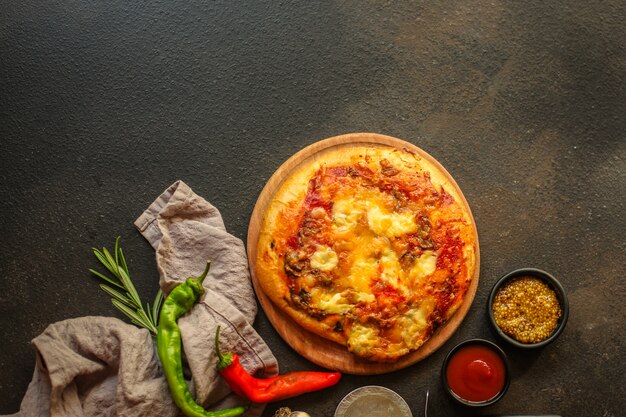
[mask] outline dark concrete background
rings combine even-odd
[[[374,383],[394,389],[408,401],[415,416],[421,416],[426,389],[431,391],[430,417],[510,413],[553,413],[565,416],[621,416],[625,405],[625,300],[626,90],[626,5],[619,1],[514,2],[497,0],[473,2],[245,2],[155,1],[148,5],[124,1],[25,1],[0,5],[0,213],[0,333],[4,339],[0,359],[0,413],[16,412],[35,365],[29,342],[54,321],[86,315],[118,315],[86,270],[96,265],[91,246],[111,246],[119,234],[139,290],[147,300],[158,288],[153,250],[134,229],[132,222],[164,188],[179,178],[220,208],[229,231],[244,240],[255,200],[272,172],[293,153],[318,139],[354,131],[380,132],[411,141],[436,157],[457,179],[472,207],[479,230],[482,262],[479,291],[462,327],[440,351],[410,368],[382,376],[346,376],[336,388],[268,406],[266,417],[282,404],[307,411],[313,416],[331,416],[341,398],[356,387]],[[571,305],[570,323],[558,341],[539,352],[525,353],[509,349],[515,377],[505,399],[486,410],[470,411],[453,406],[440,387],[440,367],[445,353],[457,342],[476,336],[495,340],[486,322],[485,303],[490,286],[504,273],[522,266],[540,267],[556,275],[567,289]],[[283,372],[315,368],[284,344],[261,311],[254,325],[278,357]]]

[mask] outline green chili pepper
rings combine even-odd
[[[202,275],[198,277],[190,277],[183,283],[174,288],[164,302],[160,312],[157,335],[157,349],[164,373],[167,380],[172,398],[178,407],[189,417],[236,417],[246,411],[246,407],[241,406],[215,411],[208,411],[194,401],[183,375],[182,357],[181,352],[182,347],[180,330],[177,324],[177,319],[189,311],[204,292],[202,282],[207,275],[210,267],[209,260]]]

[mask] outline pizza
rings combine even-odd
[[[432,161],[410,150],[375,144],[350,145],[329,150],[300,164],[280,186],[269,201],[260,226],[254,267],[255,277],[263,292],[278,308],[306,330],[343,345],[358,357],[377,362],[392,362],[421,347],[439,327],[445,325],[462,303],[473,278],[478,246],[475,226],[467,204],[448,174]]]

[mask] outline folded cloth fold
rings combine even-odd
[[[185,356],[192,375],[190,387],[198,403],[210,409],[219,409],[246,403],[242,399],[231,393],[217,372],[214,338],[217,325],[221,326],[220,342],[222,349],[237,352],[246,371],[270,376],[278,373],[277,361],[265,343],[252,327],[257,308],[250,282],[245,250],[241,240],[229,234],[217,209],[195,193],[182,181],[177,181],[155,200],[135,222],[136,227],[155,249],[161,287],[166,294],[187,277],[200,275],[208,259],[212,261],[211,271],[204,281],[205,294],[188,314],[179,319]],[[67,416],[103,417],[116,416],[145,416],[178,417],[180,413],[170,397],[150,333],[114,318],[96,317],[82,317],[52,324],[32,342],[36,352],[36,364],[34,374],[16,417]],[[252,404],[246,413],[245,417],[259,417],[265,407],[260,404]]]

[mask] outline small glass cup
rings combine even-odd
[[[390,416],[397,417],[413,417],[408,405],[402,397],[392,390],[381,386],[363,386],[351,392],[344,397],[338,406],[333,417],[360,417],[364,416],[371,417],[386,417]]]

